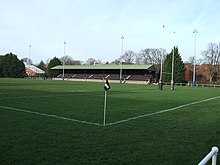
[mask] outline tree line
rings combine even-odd
[[[26,76],[25,67],[24,63],[16,57],[18,56],[11,53],[9,53],[3,56],[0,56],[0,77],[8,78],[6,77],[15,78],[19,78],[24,77]]]
[[[141,50],[138,54],[130,50],[127,51],[117,59],[111,62],[107,62],[104,64],[117,64],[115,65],[124,64],[130,65],[135,64],[160,64],[161,62],[161,55],[163,55],[165,70],[165,72],[167,72],[171,73],[170,69],[171,67],[171,59],[173,52],[166,54],[166,50],[162,49],[147,49],[149,48]],[[175,66],[177,66],[175,69],[174,76],[175,82],[185,82],[185,66],[180,55],[178,51],[178,47],[175,48]],[[65,65],[83,65],[79,63],[73,64],[73,60],[69,56],[65,56],[60,59],[56,57],[50,60],[50,61],[48,65],[48,72],[47,72],[49,77],[53,77],[60,73],[58,72],[60,71],[53,71],[49,68],[55,67],[53,66],[61,65],[64,63]],[[87,65],[92,65],[101,64],[101,60],[96,60],[92,58],[89,58],[86,62]],[[165,81],[170,81],[170,74],[164,74],[164,77],[163,75]],[[45,65],[42,61],[38,66],[39,68],[44,69],[46,68],[46,63]]]
[[[131,50],[127,50],[118,58],[110,62],[103,62],[98,59],[90,58],[84,62],[79,60],[75,60],[70,56],[66,56],[59,58],[55,57],[45,62],[41,60],[40,63],[36,64],[37,67],[45,71],[45,76],[49,77],[53,77],[56,73],[51,73],[53,72],[49,69],[55,66],[64,64],[67,65],[86,65],[107,64],[117,64],[115,65],[124,64],[130,64],[128,65],[137,64],[154,64],[159,65],[161,62],[161,55],[163,56],[164,72],[164,80],[170,80],[171,74],[170,76],[171,70],[171,58],[174,50],[175,62],[174,60],[175,66],[174,71],[175,76],[175,80],[179,82],[183,82],[184,80],[183,74],[185,71],[183,66],[184,64],[181,57],[180,53],[178,51],[178,47],[174,47],[169,54],[165,49],[157,48],[149,48],[141,49],[138,53]],[[196,64],[206,64],[207,68],[206,69],[210,76],[209,79],[210,82],[218,81],[219,77],[220,67],[220,43],[209,43],[206,50],[200,52],[202,58],[196,60]],[[19,60],[16,55],[12,54],[13,53],[9,53],[3,56],[0,56],[0,77],[21,77],[25,76],[25,66],[23,62],[32,63],[31,59],[25,58]],[[194,56],[190,56],[187,62],[191,64],[193,71]],[[182,73],[182,76],[178,75],[178,74]]]

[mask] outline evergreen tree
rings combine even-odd
[[[37,65],[36,66],[42,70],[46,72],[41,76],[45,77],[48,77],[47,73],[48,75],[48,72],[47,65],[41,60],[39,64]]]
[[[46,64],[41,60],[39,64],[38,63],[37,67],[44,71],[48,70],[47,69]]]
[[[186,69],[181,57],[178,51],[178,47],[174,47],[174,83],[181,83],[185,82],[185,69]],[[165,73],[163,75],[163,81],[166,82],[171,82],[172,72],[172,62],[173,52],[173,48],[171,52],[171,53],[168,54],[165,60],[164,65],[164,71]]]
[[[57,65],[61,65],[63,63],[58,59],[60,58],[54,57],[55,58],[51,59],[48,65],[48,76],[52,78],[52,77],[56,76],[61,72],[59,71],[55,71],[51,70],[51,68],[57,66]]]
[[[1,57],[0,64],[0,73],[1,71],[0,76],[2,77],[6,77],[17,78],[22,77],[24,76],[26,72],[25,71],[25,66],[23,62],[17,58],[17,56],[11,53],[10,54],[6,54],[6,55]]]
[[[3,72],[2,63],[2,59],[3,61],[4,56],[0,55],[0,77],[3,77]]]

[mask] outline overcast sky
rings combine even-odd
[[[121,36],[124,35],[124,50],[132,50],[138,53],[141,49],[148,48],[165,48],[169,54],[174,44],[178,46],[181,56],[185,62],[189,57],[194,55],[194,37],[193,30],[198,29],[197,40],[197,56],[199,56],[200,52],[206,49],[208,43],[213,42],[220,43],[220,23],[219,19],[220,15],[220,0],[0,0],[0,54],[5,54],[11,52],[18,55],[19,59],[29,56],[29,45],[31,45],[31,58],[34,63],[38,63],[42,60],[45,61],[54,57],[61,58],[64,54],[64,41],[66,41],[66,55],[70,55],[73,59],[84,61],[91,57],[96,59],[100,59],[103,62],[108,61],[110,62],[120,57],[121,51]],[[176,32],[175,38],[172,32]]]

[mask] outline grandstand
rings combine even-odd
[[[122,78],[123,82],[130,83],[150,83],[157,82],[157,74],[156,69],[154,65],[103,65],[65,65],[64,68],[64,78],[66,79],[78,81],[102,81],[107,78],[111,81],[116,82],[120,81],[120,69],[122,72]],[[56,79],[61,79],[62,77],[63,67],[64,66],[61,65],[50,68],[55,71],[58,71],[59,74],[54,77]]]

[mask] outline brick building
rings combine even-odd
[[[213,76],[215,81],[220,82],[219,79],[220,81],[220,67],[218,66],[211,66],[211,68],[209,64],[202,64],[200,65],[196,65],[196,81],[199,83],[205,83],[210,82],[211,77]],[[193,73],[194,65],[190,63],[185,63],[186,70],[185,73],[185,77],[186,81],[191,82],[193,79]],[[214,70],[215,73],[216,71],[215,75],[210,75],[212,74],[211,70]]]
[[[25,63],[25,68],[27,75],[30,75],[32,77],[39,77],[46,72],[44,72],[44,71],[40,69],[33,65],[30,65]]]

